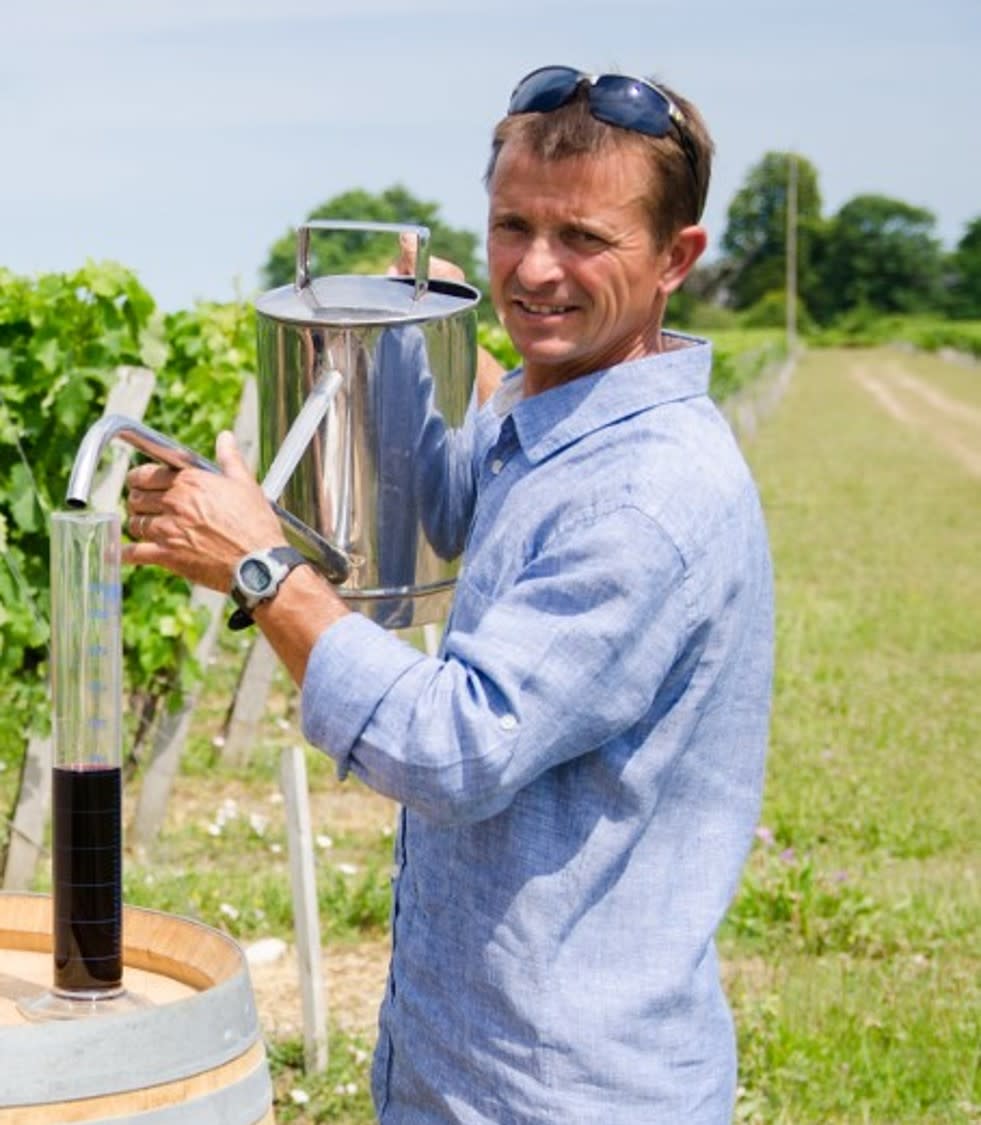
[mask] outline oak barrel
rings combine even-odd
[[[77,1020],[28,1021],[17,1005],[52,986],[52,903],[48,895],[0,893],[0,1125],[66,1125],[74,1122],[149,1125],[271,1125],[273,1117],[271,1080],[246,961],[237,943],[210,927],[176,916],[125,906],[123,921],[124,985],[144,1006],[112,1014]]]

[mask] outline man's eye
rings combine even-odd
[[[607,240],[595,232],[581,228],[574,228],[567,231],[566,238],[569,243],[587,248],[599,249],[608,245]]]

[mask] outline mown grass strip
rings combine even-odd
[[[742,1048],[741,1120],[756,1122],[968,1122],[981,1115],[977,1085],[979,921],[977,806],[981,728],[981,486],[934,435],[896,420],[870,395],[861,373],[889,380],[896,352],[834,351],[807,355],[781,404],[748,450],[768,514],[777,575],[778,651],[770,765],[759,840],[722,937]],[[971,373],[915,356],[915,375],[971,404],[978,401]]]

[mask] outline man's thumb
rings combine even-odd
[[[222,431],[218,436],[216,443],[216,457],[219,467],[226,476],[239,479],[254,479],[253,475],[239,450],[233,433],[229,431]]]

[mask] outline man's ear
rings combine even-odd
[[[666,295],[672,293],[679,288],[707,246],[707,234],[703,226],[693,225],[681,229],[675,236],[671,245],[666,252],[667,262],[661,281],[661,289]]]

